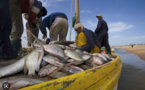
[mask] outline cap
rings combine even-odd
[[[95,17],[101,17],[102,19],[102,15],[98,15]]]

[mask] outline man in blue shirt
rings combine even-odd
[[[98,15],[96,16],[98,19],[98,24],[96,30],[95,28],[95,32],[100,42],[102,48],[104,45],[107,53],[107,54],[111,54],[111,50],[108,39],[108,26],[105,20],[104,21],[102,15]]]
[[[58,12],[56,12],[51,14],[45,18],[40,22],[40,26],[39,27],[43,35],[42,39],[43,37],[43,39],[47,38],[47,35],[46,26],[49,30],[50,41],[57,41],[58,35],[59,37],[59,41],[66,41],[66,38],[68,30],[68,22],[67,17],[64,13]]]

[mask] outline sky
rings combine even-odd
[[[84,27],[89,29],[93,31],[95,30],[97,26],[98,20],[96,17],[96,15],[100,14],[104,17],[102,18],[107,22],[109,29],[109,33],[108,31],[109,37],[109,42],[110,46],[118,46],[134,44],[145,44],[145,0],[79,0],[80,21],[84,26]],[[54,12],[62,12],[66,14],[68,18],[69,27],[68,29],[67,40],[69,40],[70,31],[71,27],[70,28],[71,20],[71,0],[38,0],[41,1],[43,5],[47,10],[47,15],[48,15]],[[27,41],[26,30],[25,26],[26,20],[24,19],[23,18],[24,32],[22,36],[22,42],[23,46],[27,46]],[[71,34],[71,41],[74,41],[75,39],[76,34],[73,28],[72,27]],[[75,12],[75,0],[73,0],[72,16],[74,16]],[[42,39],[42,34],[40,30],[39,33],[39,38]],[[47,28],[47,35],[49,38],[49,31]]]

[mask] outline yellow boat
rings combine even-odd
[[[114,55],[115,59],[111,61],[100,66],[97,66],[95,67],[82,72],[74,74],[60,78],[44,82],[45,83],[42,83],[27,87],[18,90],[114,90],[112,89],[117,90],[117,86],[121,71],[122,65],[122,63],[120,59],[120,56]],[[79,14],[79,6],[78,1],[80,0],[75,0],[76,12],[76,21],[80,21]]]
[[[47,81],[43,83],[38,84],[31,86],[20,89],[21,90],[114,90],[112,89],[117,90],[117,86],[121,71],[122,66],[122,62],[121,61],[120,56],[114,55],[115,57],[115,59],[111,61],[100,66],[97,66],[95,67],[82,72],[74,74],[64,77],[48,81]]]

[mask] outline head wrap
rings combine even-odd
[[[82,32],[84,27],[81,23],[76,23],[78,24],[75,24],[74,28],[75,30],[80,27]]]

